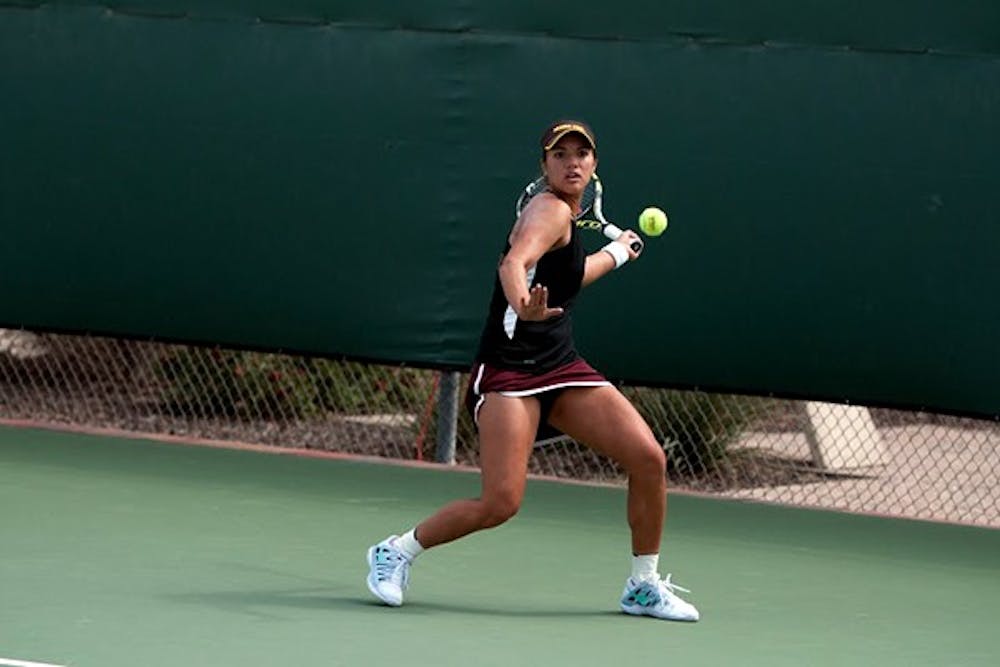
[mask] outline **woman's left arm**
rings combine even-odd
[[[586,257],[583,277],[581,286],[585,287],[617,268],[617,261],[612,253],[602,248],[602,250],[591,254]],[[620,238],[612,243],[620,244],[627,253],[629,261],[635,260],[639,255],[630,247],[630,242],[639,236],[630,230],[626,230]]]

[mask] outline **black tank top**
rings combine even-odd
[[[495,367],[537,373],[543,373],[570,362],[578,358],[573,338],[571,310],[582,283],[586,254],[576,225],[571,224],[571,237],[567,246],[546,252],[528,273],[529,286],[540,284],[548,288],[548,306],[564,308],[562,315],[538,322],[520,321],[507,301],[497,273],[495,278],[493,292],[485,325],[481,336],[476,359]],[[504,248],[504,256],[510,249],[509,240]]]

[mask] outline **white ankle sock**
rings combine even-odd
[[[650,554],[646,555],[633,555],[632,562],[632,569],[631,578],[638,580],[655,580],[659,578],[658,567],[659,554]]]
[[[424,551],[423,546],[415,539],[415,529],[411,529],[397,539],[395,545],[406,557],[410,561],[414,560],[418,555]]]

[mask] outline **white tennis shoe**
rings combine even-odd
[[[692,592],[671,582],[671,575],[667,574],[666,579],[645,581],[631,578],[627,580],[621,600],[621,609],[625,614],[651,616],[661,619],[683,621],[699,621],[699,612],[695,607],[678,596],[675,591],[689,593]]]
[[[368,588],[373,594],[387,605],[397,607],[403,604],[403,593],[408,586],[410,562],[406,557],[395,545],[396,535],[392,535],[368,549],[367,558],[370,570],[367,580]]]

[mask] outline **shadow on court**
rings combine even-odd
[[[168,595],[164,596],[166,602],[210,607],[229,612],[236,612],[259,616],[267,609],[280,608],[347,613],[373,613],[383,615],[392,614],[404,616],[435,614],[444,615],[452,614],[517,619],[559,619],[613,617],[623,617],[622,613],[608,610],[551,609],[520,609],[500,605],[488,607],[479,605],[421,601],[408,602],[401,608],[391,608],[374,599],[353,595],[334,595],[327,589],[291,589],[285,590],[251,591],[226,591]]]

